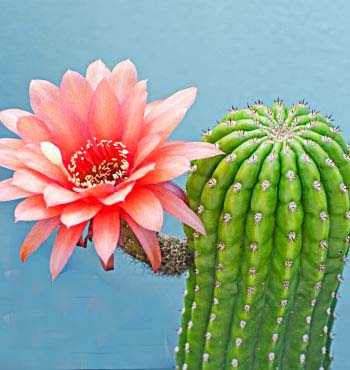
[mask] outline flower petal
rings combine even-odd
[[[150,261],[152,267],[155,272],[159,269],[161,262],[161,253],[157,237],[155,233],[149,230],[145,229],[136,223],[133,219],[123,212],[122,215],[125,220],[137,238],[144,250],[147,256]]]
[[[15,210],[15,217],[16,221],[28,221],[39,220],[53,217],[57,216],[63,211],[63,206],[47,207],[42,195],[34,195],[18,204]]]
[[[167,138],[173,131],[182,120],[186,112],[185,108],[179,107],[181,108],[172,108],[167,110],[162,113],[149,123],[143,127],[143,133],[146,133],[146,135],[155,134],[159,134],[162,136],[162,140],[165,141]]]
[[[121,135],[121,126],[119,122],[119,105],[116,98],[111,89],[107,81],[104,78],[99,84],[93,94],[89,110],[88,127],[91,138],[96,137],[99,141],[105,139],[114,141],[120,139]]]
[[[62,155],[60,150],[57,146],[50,142],[41,142],[40,145],[41,150],[45,157],[53,164],[62,170],[62,171],[68,178],[69,174],[63,163],[63,160]]]
[[[43,194],[46,204],[50,207],[65,204],[71,203],[82,198],[84,196],[83,195],[72,191],[60,186],[61,185],[55,184],[50,184],[45,187]]]
[[[29,192],[36,193],[43,193],[44,189],[51,181],[50,179],[43,175],[39,173],[28,168],[24,168],[16,171],[13,176],[12,184],[21,188]]]
[[[47,81],[43,80],[32,80],[29,87],[30,101],[31,106],[34,112],[38,117],[44,119],[46,116],[45,109],[45,103],[50,102],[54,102],[59,103],[61,98],[59,88],[53,84]]]
[[[0,201],[9,201],[23,198],[31,196],[34,193],[29,192],[18,187],[12,184],[12,179],[10,178],[0,182]]]
[[[165,211],[167,212],[185,224],[204,235],[206,235],[205,229],[201,221],[197,215],[190,209],[186,203],[175,195],[165,187],[161,185],[152,185],[148,187],[153,191],[160,201]]]
[[[102,266],[105,271],[109,271],[114,270],[114,255],[111,255],[111,256],[108,261],[107,263],[104,263],[102,259],[100,257],[100,261]]]
[[[88,115],[90,103],[92,95],[92,90],[91,86],[87,80],[77,72],[72,71],[68,70],[64,75],[60,86],[63,104],[69,106],[71,111],[73,111],[79,118],[83,122],[87,122]]]
[[[134,159],[134,167],[136,167],[155,150],[160,144],[162,140],[162,136],[158,134],[155,135],[148,135],[142,138],[139,142],[137,146],[137,150]]]
[[[173,182],[169,181],[159,184],[161,186],[170,191],[179,198],[187,204],[188,204],[188,200],[186,196],[186,194],[183,189]]]
[[[35,116],[31,115],[32,116],[25,116],[18,119],[17,126],[19,135],[23,140],[24,142],[29,143],[35,143],[37,144],[43,141],[51,141],[52,137],[49,131],[44,123],[40,119]]]
[[[101,184],[94,186],[90,188],[80,188],[74,187],[73,190],[81,194],[85,197],[86,196],[92,196],[96,198],[101,198],[106,197],[116,192],[116,188],[115,186],[111,184],[101,183]]]
[[[42,152],[39,147],[33,144],[26,144],[24,147],[16,152],[17,157],[25,166],[38,172],[62,184],[67,184],[68,180],[67,177],[58,166],[55,165],[46,158]]]
[[[20,257],[24,263],[28,257],[37,249],[39,248],[41,244],[45,242],[47,239],[60,223],[60,217],[53,217],[55,218],[50,218],[39,221],[35,224],[27,235],[21,247],[20,252]]]
[[[120,231],[120,212],[118,207],[106,207],[96,215],[93,220],[93,237],[96,251],[99,256],[107,266],[108,261],[113,254],[117,245],[119,237]]]
[[[128,178],[124,183],[138,180],[145,176],[148,173],[155,169],[155,163],[151,163],[149,164],[148,164],[138,168],[138,169],[132,171],[130,176]]]
[[[115,93],[120,104],[127,98],[138,81],[137,76],[137,72],[135,67],[133,63],[129,60],[124,60],[115,66],[112,72],[111,83],[113,87]]]
[[[17,123],[19,118],[25,116],[31,116],[32,114],[23,110],[17,109],[8,109],[0,112],[0,121],[11,131],[18,135]]]
[[[100,199],[101,202],[106,205],[112,205],[121,202],[123,202],[127,196],[131,191],[133,189],[135,182],[131,182],[119,187],[113,194],[108,196],[108,197]]]
[[[100,59],[99,59],[89,65],[87,69],[86,76],[87,81],[89,82],[93,90],[94,90],[103,79],[109,79],[111,76],[111,72],[106,66]]]
[[[122,137],[122,141],[126,146],[130,153],[134,154],[140,134],[142,126],[144,116],[144,112],[146,104],[147,94],[147,88],[146,81],[141,81],[136,84],[128,98],[123,105],[123,118]]]
[[[36,80],[31,83],[30,88],[31,104],[35,113],[45,124],[53,137],[53,141],[63,152],[65,158],[70,158],[71,155],[85,143],[87,138],[86,133],[86,124],[80,120],[78,116],[71,111],[68,106],[62,104],[60,90],[55,86],[46,81],[40,81]]]
[[[145,119],[145,125],[151,122],[165,112],[170,109],[175,108],[183,108],[186,112],[190,108],[194,101],[197,93],[197,88],[188,88],[177,92],[161,102],[161,103],[156,105],[149,113]]]
[[[159,100],[154,101],[147,104],[145,110],[145,117],[159,104],[163,101],[163,99],[159,99]]]
[[[14,150],[17,150],[23,147],[24,145],[23,141],[19,139],[9,138],[0,138],[0,145],[5,146]]]
[[[213,144],[204,142],[187,142],[183,141],[177,142],[167,142],[162,145],[153,155],[157,157],[176,156],[183,156],[190,160],[198,159],[207,158],[223,154],[225,154]]]
[[[58,231],[57,235],[52,251],[50,261],[50,269],[53,281],[62,270],[66,264],[72,253],[86,225],[86,221],[84,223],[68,228],[64,225],[61,225]]]
[[[102,205],[97,203],[87,203],[81,200],[65,206],[61,215],[61,220],[63,224],[69,227],[76,225],[89,220],[95,216],[99,211],[102,207]]]
[[[120,204],[120,207],[136,222],[143,227],[150,230],[156,231],[160,231],[163,221],[163,209],[159,199],[155,196],[153,192],[147,189],[143,188],[139,188],[131,192],[124,202]]]
[[[189,162],[186,158],[182,157],[170,157],[160,158],[157,160],[155,169],[138,181],[138,184],[154,184],[164,182],[170,180],[183,174],[189,170],[190,166]]]
[[[16,139],[2,138],[4,139],[0,139],[0,166],[13,170],[20,169],[18,168],[23,168],[24,166],[19,160],[17,157],[17,152],[22,146],[23,148],[23,142],[20,140]]]

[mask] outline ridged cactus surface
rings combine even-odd
[[[182,326],[179,330],[179,342],[176,352],[177,368],[183,370],[216,370],[220,369],[265,370],[271,369],[286,370],[327,370],[330,365],[331,330],[339,285],[349,242],[349,217],[350,156],[346,143],[331,119],[309,109],[304,101],[288,108],[278,99],[272,107],[265,107],[260,102],[243,110],[232,109],[213,130],[205,133],[203,140],[216,144],[227,154],[194,162],[187,184],[187,194],[192,208],[197,211],[206,228],[207,236],[202,236],[187,228],[188,246],[195,254],[195,263],[188,272],[187,287],[185,293]]]

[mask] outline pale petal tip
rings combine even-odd
[[[30,90],[36,86],[36,85],[40,84],[43,80],[38,79],[34,79],[30,81],[29,86],[29,90]]]
[[[55,282],[54,281],[60,273],[62,271],[58,270],[56,269],[58,268],[53,268],[53,266],[50,266],[51,278],[51,282]]]
[[[108,254],[102,253],[98,253],[99,256],[102,262],[105,266],[107,266],[109,261],[113,254],[114,253]]]
[[[192,103],[193,105],[193,103],[196,98],[198,92],[198,88],[196,87],[191,87],[187,89],[186,89],[188,93],[190,93],[192,101],[191,105]]]

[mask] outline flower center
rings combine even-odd
[[[115,142],[111,140],[101,140],[98,142],[95,136],[93,140],[88,140],[84,148],[83,146],[71,156],[68,166],[69,179],[76,187],[85,188],[90,188],[104,183],[109,184],[116,185],[126,179],[128,174],[129,164],[127,157],[128,151],[122,142]]]

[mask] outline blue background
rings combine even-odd
[[[240,107],[259,98],[269,104],[279,95],[290,105],[304,97],[323,113],[333,113],[347,136],[350,131],[348,116],[350,87],[350,2],[346,0],[262,1],[208,1],[145,1],[2,1],[0,5],[0,109],[15,107],[28,109],[28,85],[31,79],[40,78],[58,83],[66,69],[84,72],[89,62],[101,57],[110,67],[122,59],[131,58],[137,65],[141,78],[148,78],[150,98],[154,99],[166,96],[178,89],[193,85],[199,87],[198,100],[172,138],[196,140],[202,129],[212,125],[225,114],[227,108],[233,104]],[[27,223],[14,224],[13,213],[16,202],[0,204],[0,369],[8,370],[93,368],[128,369],[171,368],[173,364],[173,348],[176,343],[184,285],[184,279],[159,278],[120,254],[116,257],[116,271],[107,273],[101,269],[93,248],[77,249],[64,272],[54,283],[50,283],[49,260],[52,238],[23,265],[19,258],[19,246],[31,226]],[[349,370],[348,358],[350,335],[350,321],[349,276],[342,289],[344,298],[337,311],[334,370]],[[181,236],[181,225],[167,217],[164,231]],[[7,129],[0,127],[0,136],[8,136]],[[8,171],[0,170],[1,179],[8,177]]]

